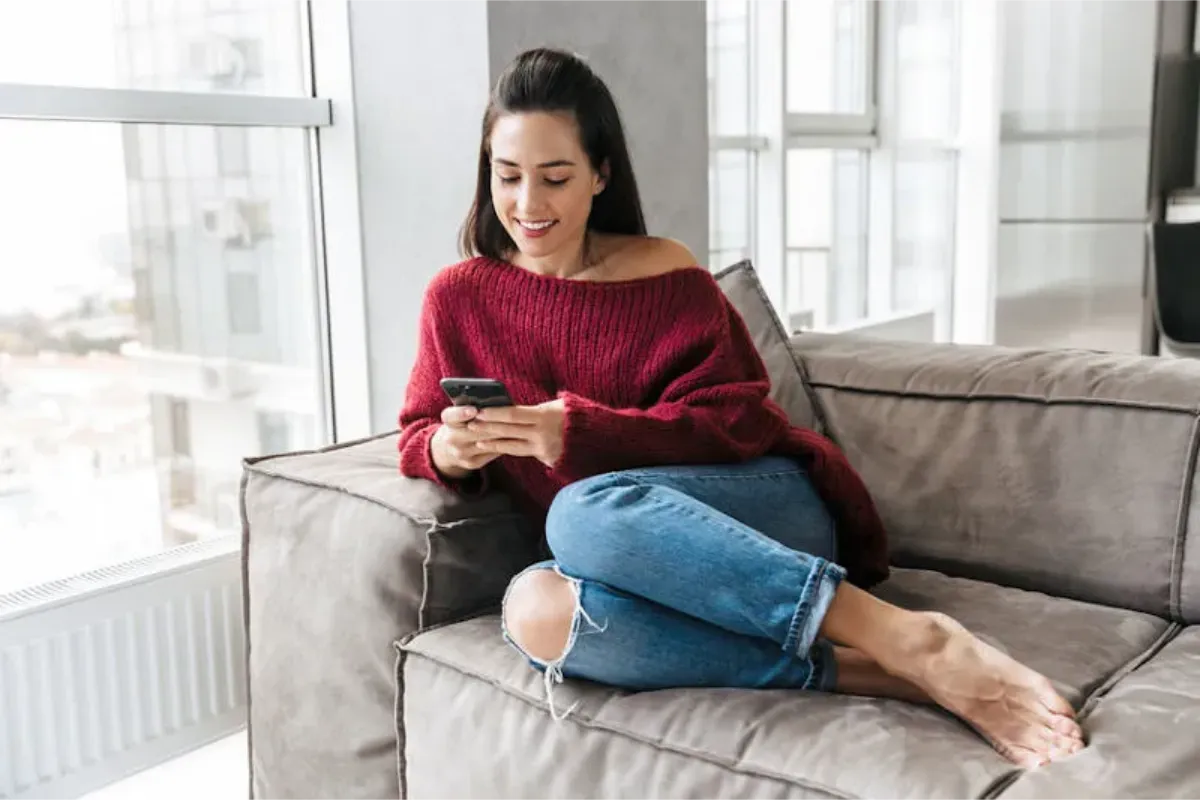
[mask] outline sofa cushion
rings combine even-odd
[[[510,575],[537,557],[537,551],[502,496],[467,502],[427,482],[402,478],[398,473],[395,434],[318,451],[254,459],[246,463],[243,486],[245,612],[248,642],[249,716],[254,796],[396,796],[396,759],[394,641],[424,625],[442,622],[497,604]]]
[[[1190,530],[1200,524],[1200,494],[1192,491],[1200,426],[1200,363],[1076,351],[1039,352],[990,347],[960,347],[884,342],[848,336],[808,334],[791,339],[791,347],[803,359],[833,437],[864,477],[888,529],[893,562],[1193,621],[1200,620],[1200,548],[1187,546]]]
[[[962,723],[941,711],[895,701],[793,691],[689,690],[631,693],[573,680],[555,688],[555,704],[561,710],[580,702],[566,720],[555,725],[548,716],[542,677],[500,640],[497,617],[487,616],[424,633],[407,642],[400,668],[406,687],[399,711],[409,731],[404,758],[409,793],[420,797],[717,797],[977,796],[1011,778],[1015,769]],[[1079,705],[1111,675],[1148,650],[1162,635],[1168,624],[1152,616],[919,571],[899,570],[878,592],[908,606],[937,609],[955,614],[978,633],[1051,678],[1074,704]]]
[[[750,261],[746,260],[716,273],[715,278],[730,302],[742,317],[770,376],[772,397],[785,411],[794,425],[823,432],[825,427],[811,389],[808,385],[803,363],[789,348],[786,331],[768,298]]]
[[[1021,776],[1002,796],[1017,798],[1109,797],[1200,798],[1200,628],[1188,628],[1141,667],[1115,684],[1084,719],[1091,746],[1072,758]]]

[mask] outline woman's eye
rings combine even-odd
[[[569,178],[555,179],[551,179],[547,178],[545,182],[550,186],[559,187],[564,185],[568,182]]]
[[[502,184],[509,185],[517,183],[520,179],[519,177],[505,176],[499,176],[499,179]]]

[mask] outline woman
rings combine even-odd
[[[579,58],[543,48],[522,54],[499,78],[484,118],[475,200],[461,237],[467,260],[440,273],[426,292],[418,357],[401,416],[401,472],[469,492],[489,480],[543,518],[553,561],[533,565],[512,581],[503,608],[505,637],[552,681],[574,676],[633,690],[689,686],[800,688],[936,702],[965,720],[1015,763],[1034,766],[1079,750],[1083,739],[1070,707],[1043,677],[983,643],[944,615],[904,611],[863,591],[888,573],[882,525],[863,483],[831,441],[792,426],[768,396],[768,378],[743,322],[690,252],[677,242],[648,237],[618,111],[606,86]],[[506,383],[515,406],[481,409],[449,406],[438,384],[445,377],[490,377]]]

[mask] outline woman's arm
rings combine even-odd
[[[770,381],[742,319],[723,296],[716,296],[710,308],[680,322],[678,344],[659,358],[653,368],[675,373],[656,403],[648,408],[612,408],[572,393],[560,393],[565,409],[562,454],[554,469],[571,482],[600,473],[645,466],[749,460],[765,454],[789,425],[786,415],[768,397]]]
[[[439,450],[439,439],[446,439],[443,418],[450,404],[440,386],[442,363],[439,351],[438,307],[435,282],[425,293],[419,327],[417,357],[407,387],[404,404],[399,417],[400,430],[399,449],[401,474],[410,477],[427,479],[452,490],[475,493],[486,488],[482,473],[466,466],[440,466],[436,454]],[[467,416],[462,416],[462,430],[453,429],[459,438],[475,438],[466,432]],[[492,458],[483,456],[476,459],[480,464]]]

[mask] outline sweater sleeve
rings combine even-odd
[[[716,297],[678,321],[671,340],[660,345],[646,367],[669,378],[658,400],[648,408],[613,408],[569,392],[560,393],[566,412],[563,453],[554,470],[566,481],[575,481],[601,473],[648,466],[743,461],[766,454],[789,424],[783,412],[768,397],[770,381],[742,319],[723,297]]]
[[[404,403],[399,416],[399,469],[404,476],[429,480],[445,488],[474,495],[487,489],[484,470],[462,480],[450,479],[440,473],[434,464],[431,451],[431,440],[441,424],[441,413],[450,403],[440,388],[442,373],[438,327],[438,307],[435,282],[425,293],[419,324],[417,355],[406,391]]]

